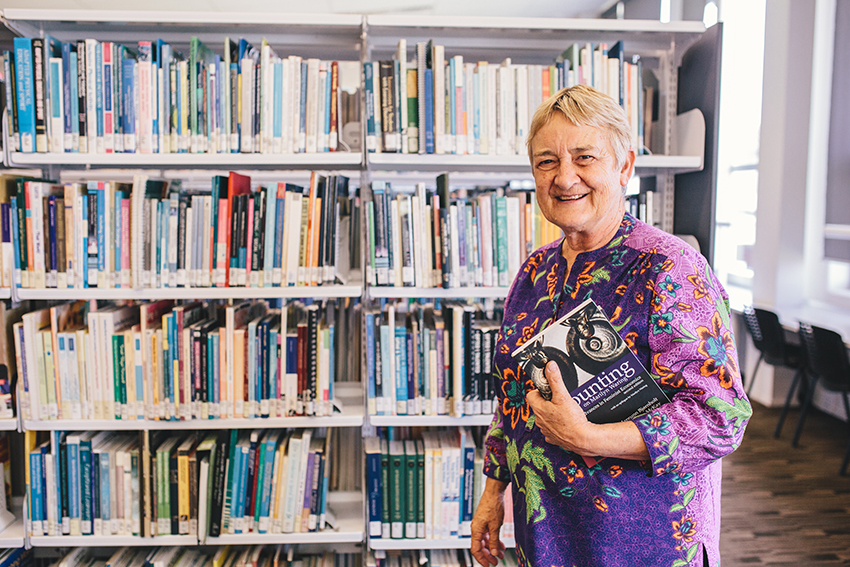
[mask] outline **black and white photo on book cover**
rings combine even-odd
[[[544,399],[551,399],[551,391],[543,369],[551,359],[557,363],[566,388],[585,413],[589,421],[596,423],[611,423],[629,420],[670,401],[625,343],[603,312],[592,299],[588,299],[579,306],[547,327],[514,351],[512,355],[525,375],[529,377]]]

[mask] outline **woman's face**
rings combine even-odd
[[[590,126],[578,126],[571,123],[557,111],[538,132],[532,142],[532,167],[538,201],[541,211],[546,218],[562,229],[569,236],[578,233],[592,241],[602,238],[618,227],[624,213],[624,203],[623,188],[630,178],[634,161],[634,152],[630,151],[622,167],[618,167],[609,137],[605,132]]]

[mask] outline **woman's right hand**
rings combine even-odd
[[[477,509],[471,523],[471,553],[482,567],[490,567],[498,564],[498,560],[504,557],[505,545],[500,541],[499,532],[504,520],[504,492],[509,484],[488,477]]]

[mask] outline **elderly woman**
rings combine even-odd
[[[560,90],[535,112],[527,141],[539,206],[545,217],[563,230],[564,238],[538,249],[524,262],[508,295],[494,363],[500,403],[486,437],[485,488],[472,524],[472,553],[481,565],[495,564],[504,547],[498,537],[504,514],[504,492],[511,483],[517,551],[521,566],[668,567],[719,565],[721,458],[739,446],[752,409],[743,391],[729,319],[728,297],[702,256],[681,240],[635,219],[625,211],[624,189],[633,173],[635,158],[626,114],[612,99],[585,85]],[[565,389],[556,364],[550,361],[544,371],[552,389],[551,401],[544,400],[510,355],[517,347],[588,298],[592,297],[672,401],[628,422],[591,424]],[[606,457],[589,468],[581,457]]]

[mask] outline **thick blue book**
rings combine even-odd
[[[104,127],[104,117],[105,103],[104,90],[107,84],[104,76],[103,67],[103,43],[97,43],[95,50],[95,84],[96,98],[95,98],[97,147],[99,149],[103,147]]]
[[[426,153],[431,154],[435,153],[434,138],[434,117],[433,70],[429,68],[425,70],[425,119],[424,123],[425,131],[425,145]]]
[[[135,71],[136,61],[133,59],[123,59],[121,63],[122,81],[122,94],[125,102],[121,116],[122,127],[124,136],[123,148],[125,153],[135,153],[136,149],[135,138],[135,100],[136,95],[135,78]]]
[[[15,63],[16,93],[19,131],[21,152],[31,153],[35,151],[35,110],[34,95],[35,97],[32,41],[28,38],[15,37],[13,42],[15,54]]]
[[[66,143],[66,151],[80,152],[79,141],[79,128],[80,124],[79,107],[79,71],[78,67],[79,63],[78,55],[76,51],[70,51],[70,97],[69,102],[66,102],[66,109],[70,106],[71,120],[71,144],[69,151]]]
[[[92,482],[92,447],[91,440],[83,438],[80,442],[80,496],[81,508],[80,512],[81,522],[81,535],[92,535],[93,531],[92,516],[93,509],[92,492],[93,485]]]
[[[71,76],[71,44],[67,42],[61,43],[62,65],[62,83],[63,99],[64,147],[65,152],[73,152],[73,146],[72,140],[73,132],[73,117],[72,108],[76,106],[71,102],[76,100],[72,98],[72,86],[75,82]]]

